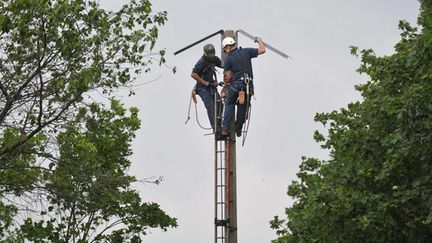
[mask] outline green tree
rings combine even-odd
[[[139,126],[136,108],[132,108],[128,117],[123,107],[115,98],[115,91],[120,87],[130,87],[137,76],[150,71],[150,66],[155,60],[161,64],[165,62],[163,50],[157,52],[153,50],[158,34],[158,28],[166,22],[166,12],[152,13],[150,0],[132,0],[116,12],[101,9],[97,1],[69,0],[11,0],[0,2],[0,239],[15,241],[21,239],[40,241],[97,241],[110,239],[114,241],[130,240],[136,242],[149,226],[165,229],[176,225],[175,219],[171,218],[160,210],[158,205],[153,203],[143,203],[137,192],[130,189],[130,184],[138,180],[125,174],[131,163],[127,159],[133,133]],[[90,92],[99,93],[111,100],[111,109],[105,109],[90,98]],[[110,222],[114,224],[90,238],[89,231],[95,232]],[[17,219],[25,219],[21,226],[12,223],[23,221]]]
[[[352,103],[345,108],[329,113],[317,114],[314,120],[328,127],[327,135],[315,132],[315,141],[322,143],[322,148],[330,150],[330,159],[326,161],[313,158],[303,158],[298,175],[299,180],[289,185],[288,195],[295,199],[294,205],[286,209],[286,219],[275,217],[271,222],[271,226],[279,236],[273,243],[292,242],[429,242],[432,237],[432,69],[432,0],[422,0],[418,21],[419,29],[410,26],[407,22],[401,21],[399,26],[402,31],[401,40],[395,47],[395,53],[389,56],[377,57],[372,50],[361,50],[362,63],[358,71],[369,76],[371,81],[355,87],[363,96],[363,101]],[[359,49],[352,47],[352,53],[357,55]]]
[[[165,230],[169,227],[176,226],[176,220],[168,216],[154,203],[143,203],[138,193],[129,187],[137,179],[124,173],[130,167],[130,162],[127,158],[131,153],[130,146],[134,133],[139,127],[140,122],[138,118],[136,108],[130,109],[130,116],[126,115],[126,109],[117,101],[113,99],[110,109],[103,109],[95,104],[91,105],[89,115],[84,115],[85,129],[80,128],[80,123],[70,124],[66,130],[58,135],[58,139],[60,155],[52,173],[47,173],[45,179],[46,185],[45,189],[48,196],[46,206],[41,209],[41,220],[34,220],[35,216],[26,220],[16,234],[34,242],[97,242],[101,241],[118,242],[139,242],[141,238],[149,227],[158,227]]]

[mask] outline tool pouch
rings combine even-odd
[[[239,91],[239,104],[244,104],[245,102],[245,95],[246,97],[245,91],[241,90],[243,91]]]

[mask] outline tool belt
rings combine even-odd
[[[241,83],[240,87],[242,87],[238,90],[236,90],[238,93],[238,100],[239,104],[244,104],[253,94],[253,83],[251,77],[250,79],[246,73],[244,76],[240,78]],[[235,80],[234,82],[238,84],[239,84],[238,79],[237,82]]]

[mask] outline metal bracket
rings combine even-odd
[[[291,57],[275,48],[268,44],[269,43],[264,42],[266,48],[270,49],[271,50],[277,54],[285,58],[289,58],[293,59]],[[237,30],[237,32],[242,34],[246,37],[254,41],[255,41],[255,37],[248,33],[240,29],[241,30]]]
[[[220,30],[216,32],[193,43],[185,47],[178,51],[174,52],[174,55],[176,55],[196,45],[214,36],[218,34],[222,35],[224,34],[224,30]]]
[[[216,32],[193,43],[173,53],[176,55],[200,43],[214,36],[219,34],[222,36],[224,36],[225,31],[224,30],[220,30]],[[264,43],[266,48],[285,58],[292,58],[283,52],[277,49],[265,42]],[[243,34],[244,36],[254,41],[255,41],[255,37],[252,35],[248,33],[243,30],[240,29],[235,32],[236,34],[239,33]]]

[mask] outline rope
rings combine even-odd
[[[192,94],[190,97],[188,110],[187,117],[186,121],[185,122],[185,126],[187,123],[190,119],[190,111],[192,99]]]
[[[209,127],[211,128],[207,128],[203,126],[202,126],[199,120],[198,112],[197,107],[197,103],[193,102],[195,103],[195,107],[196,119],[197,123],[201,129],[202,128],[204,130],[210,130],[213,128]],[[190,119],[190,113],[192,100],[193,94],[192,92],[190,98],[189,102],[189,106],[188,109],[187,118],[185,122],[185,126],[187,124]],[[193,90],[192,91],[193,93]]]
[[[242,145],[243,147],[246,140],[247,135],[250,122],[251,113],[250,98],[250,88],[249,84],[250,80],[248,75],[246,74],[245,74],[246,92],[247,92],[246,99],[246,108],[247,116],[244,118],[248,121],[246,121],[246,126],[243,127],[242,134]],[[254,98],[255,100],[255,97],[252,93],[252,95]]]
[[[248,101],[248,106],[246,110],[247,110],[247,123],[243,131],[242,130],[243,136],[242,141],[242,145],[243,147],[246,140],[247,135],[249,127],[251,114],[251,107],[249,102]]]
[[[196,118],[197,123],[201,129],[202,128],[204,130],[210,130],[213,128],[209,127],[211,128],[207,128],[201,125],[199,121],[197,106],[197,104],[195,104]]]

